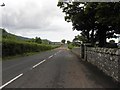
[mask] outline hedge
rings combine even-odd
[[[21,54],[29,52],[36,52],[49,50],[54,48],[56,48],[50,45],[37,44],[37,43],[24,42],[12,40],[4,39],[2,42],[2,55],[3,57],[7,56],[11,56],[19,54]]]
[[[75,46],[71,43],[69,45],[68,43],[68,48],[71,49]]]

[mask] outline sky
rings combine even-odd
[[[67,23],[64,19],[64,13],[62,13],[62,10],[58,7],[57,6],[58,0],[0,0],[0,4],[2,4],[4,2],[6,6],[0,8],[0,13],[2,13],[0,16],[1,21],[2,21],[0,25],[1,25],[0,27],[4,27],[9,32],[18,35],[26,37],[33,38],[37,36],[37,37],[41,37],[43,39],[47,39],[55,42],[59,42],[63,39],[69,40],[72,41],[74,37],[75,36],[79,34],[80,34],[80,32],[72,30],[72,25],[71,23]]]

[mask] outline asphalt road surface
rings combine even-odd
[[[113,88],[118,86],[112,82],[109,78],[100,71],[87,63],[83,62],[75,55],[69,50],[65,47],[61,47],[50,51],[43,52],[35,55],[30,56],[22,57],[15,59],[11,60],[3,61],[3,82],[2,80],[3,85],[0,88],[0,89],[3,88]]]

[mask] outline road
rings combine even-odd
[[[30,56],[22,57],[15,59],[11,60],[3,61],[3,84],[0,88],[113,88],[118,86],[112,82],[109,78],[96,68],[89,64],[81,61],[80,59],[69,50],[65,47],[61,47],[50,51],[43,52],[35,55]]]

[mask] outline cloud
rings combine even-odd
[[[71,37],[73,38],[77,32],[75,32],[75,34],[72,33],[72,28],[71,24],[68,24],[68,23],[64,21],[64,15],[60,9],[57,6],[58,1],[56,0],[3,0],[3,2],[7,5],[3,8],[2,9],[2,26],[8,29],[8,31],[19,35],[32,37],[34,36],[41,35],[41,37],[51,39],[53,40],[54,39],[53,36],[57,34],[55,33],[61,33],[62,31],[63,35],[62,33],[56,40],[59,40],[58,38],[66,38],[66,36],[70,31],[72,36],[73,35],[73,36],[69,37],[71,40]],[[66,34],[65,36],[64,34],[65,32]],[[42,36],[41,34],[42,32]]]
[[[3,21],[2,19],[3,25],[4,27],[8,27],[12,29],[12,28],[21,29],[19,28],[23,29],[25,28],[27,29],[36,28],[34,29],[38,28],[42,28],[41,27],[49,24],[51,22],[47,20],[48,19],[44,17],[47,15],[47,14],[43,12],[41,8],[42,8],[41,5],[42,3],[39,4],[39,5],[36,3],[30,0],[29,2],[28,0],[25,2],[22,0],[24,3],[23,5],[21,2],[21,4],[17,6],[16,5],[17,3],[14,5],[17,7],[10,7],[10,9],[8,5],[8,8],[7,5],[6,6],[7,8],[6,9],[5,7],[2,15]],[[16,1],[12,0],[10,1],[14,1],[14,2]],[[10,4],[12,3],[7,3]],[[20,3],[19,1],[18,3]]]
[[[56,15],[60,15],[61,11],[60,13],[57,7],[57,3],[53,0],[52,1],[52,2],[48,0],[44,0],[44,3],[43,0],[24,0],[26,1],[22,0],[17,0],[17,2],[14,0],[5,0],[7,5],[6,6],[4,9],[2,16],[3,18],[2,22],[4,27],[9,27],[10,29],[14,28],[18,29],[22,28],[21,29],[27,28],[25,29],[34,29],[43,28],[47,26],[48,27],[53,21],[54,20],[58,21],[58,23],[62,21],[59,18],[59,21],[53,17],[59,17]],[[53,4],[56,3],[56,5],[55,6],[51,4]],[[12,3],[8,2],[11,1]]]

